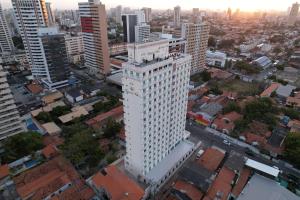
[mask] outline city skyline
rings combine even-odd
[[[283,2],[282,0],[267,0],[263,1],[255,0],[250,1],[242,0],[213,0],[209,1],[201,0],[188,0],[184,2],[177,0],[172,0],[172,3],[168,2],[162,2],[158,0],[146,0],[135,2],[132,0],[110,0],[112,1],[104,0],[100,1],[108,8],[114,7],[120,5],[135,8],[150,7],[154,9],[171,9],[177,5],[181,6],[183,10],[186,10],[194,8],[206,9],[219,10],[225,10],[230,6],[233,10],[238,8],[243,11],[255,11],[259,10],[264,11],[272,10],[285,11],[294,3],[298,1],[292,0],[287,0]],[[78,2],[86,2],[83,0],[75,0],[77,1],[70,0],[66,0],[62,2],[57,0],[50,0],[46,2],[52,2],[55,9],[78,9]],[[11,8],[11,0],[0,0],[4,8]]]

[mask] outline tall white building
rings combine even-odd
[[[145,22],[147,23],[151,22],[152,18],[152,9],[151,8],[147,8],[145,7],[141,9],[144,11],[145,17]]]
[[[148,30],[148,28],[145,24],[145,15],[143,11],[139,10],[140,11],[135,11],[135,13],[133,14],[126,14],[122,15],[123,30],[124,36],[124,42],[128,43],[132,43],[138,41],[140,41],[139,40],[136,35],[137,32],[142,34],[138,35],[138,37],[149,33],[146,33],[144,32]]]
[[[55,23],[55,18],[54,14],[52,10],[52,6],[50,2],[46,2],[46,7],[48,19],[49,25],[54,25]]]
[[[169,54],[169,41],[164,39],[159,39],[151,42],[128,44],[128,62],[123,65],[123,77],[122,82],[123,86],[124,110],[124,117],[126,137],[126,150],[125,165],[126,169],[134,175],[152,183],[159,184],[163,183],[167,178],[175,170],[191,151],[193,145],[185,140],[185,129],[188,95],[188,89],[191,65],[191,56],[184,54],[174,54],[174,57]]]
[[[174,6],[174,26],[179,27],[180,27],[181,23],[181,7],[180,6],[176,6],[175,8]]]
[[[0,2],[0,55],[3,54],[7,53],[10,54],[14,49],[14,47],[11,35],[10,34],[7,22],[3,11]]]
[[[21,120],[19,113],[15,104],[13,96],[11,93],[11,91],[7,82],[6,74],[3,70],[2,66],[0,64],[0,92],[1,96],[0,101],[0,140],[2,140],[6,138],[17,134],[25,131],[25,129],[24,125]]]
[[[288,19],[288,25],[290,26],[294,26],[297,20],[297,18],[299,10],[299,5],[298,3],[294,3],[291,8]]]
[[[122,24],[122,5],[121,7],[120,5],[116,7],[115,10],[115,19],[117,23]]]
[[[190,54],[192,57],[192,67],[191,74],[195,74],[195,73],[203,71],[205,67],[206,63],[206,52],[208,44],[209,35],[209,31],[210,29],[209,24],[205,23],[200,23],[196,24],[190,23],[183,24],[182,29],[182,37],[186,39],[187,43],[186,44],[186,48],[185,53]]]
[[[48,26],[48,19],[45,1],[43,0],[12,0],[13,9],[18,23],[19,28],[26,52],[27,58],[31,67],[31,71],[33,76],[38,79],[43,78],[48,78],[49,72],[45,64],[45,59],[43,51],[41,47],[41,44],[39,40],[38,31],[39,28]]]
[[[140,24],[135,26],[135,42],[143,42],[149,39],[150,37],[150,25],[145,24],[147,23],[142,23]]]

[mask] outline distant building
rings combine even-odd
[[[186,53],[192,55],[192,67],[191,74],[195,74],[195,73],[203,71],[206,65],[206,52],[208,44],[209,32],[210,29],[209,24],[205,23],[195,24],[191,23],[187,23],[182,26],[182,37],[186,39],[187,42],[186,47]]]
[[[297,18],[299,10],[299,5],[298,3],[294,3],[292,6],[292,7],[289,14],[288,21],[288,25],[290,26],[294,26],[297,20]]]
[[[152,16],[152,9],[150,8],[145,8],[147,7],[141,9],[144,11],[145,17],[145,22],[147,23],[151,22],[152,18],[151,14]]]
[[[116,23],[121,24],[122,24],[122,5],[121,7],[120,5],[116,7],[115,10],[115,17]]]
[[[0,3],[0,55],[8,53],[9,54],[11,54],[14,49],[14,47],[11,35],[10,34],[7,22]]]
[[[271,66],[272,66],[273,63],[271,59],[266,56],[263,56],[253,61],[253,63],[264,69],[266,69]]]
[[[139,41],[140,38],[144,37],[142,36],[146,36],[150,35],[150,26],[148,26],[145,22],[145,15],[143,11],[137,11],[133,14],[126,14],[122,15],[123,28],[124,40],[125,43],[133,43]],[[136,35],[136,33],[139,33],[139,35]],[[141,37],[139,38],[136,37]]]
[[[145,24],[147,23],[142,23],[140,24],[135,26],[135,42],[142,42],[147,41],[150,37],[150,25]]]
[[[199,8],[193,8],[192,13],[192,17],[193,23],[200,23],[201,21],[201,17]]]
[[[98,0],[90,0],[86,3],[79,3],[79,9],[81,20],[81,25],[83,34],[84,48],[84,52],[85,66],[89,69],[90,73],[97,74],[105,75],[110,73],[109,54],[108,46],[107,25],[107,20],[105,8],[105,5]]]
[[[66,59],[67,55],[65,42],[64,33],[59,33],[57,27],[50,28],[40,28],[38,33],[42,46],[45,61],[45,65],[47,66],[48,71],[47,78],[41,80],[49,89],[65,87],[69,84],[70,68],[67,60]]]
[[[175,8],[174,6],[174,26],[176,27],[180,27],[181,23],[181,10],[180,6],[176,6]]]
[[[78,33],[75,35],[71,35],[69,34],[65,35],[65,39],[67,55],[68,59],[70,63],[77,64],[81,63],[84,59],[84,46],[82,33]]]
[[[0,108],[1,106],[0,113],[0,140],[2,140],[9,137],[20,133],[25,131],[25,129],[20,118],[19,113],[15,104],[14,98],[7,82],[6,74],[3,70],[2,66],[0,64],[0,85],[1,97]]]
[[[46,2],[45,5],[46,3],[46,8],[47,12],[48,20],[50,26],[55,24],[55,18],[54,14],[52,10],[52,6],[50,2]]]

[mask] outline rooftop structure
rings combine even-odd
[[[248,159],[247,159],[245,164],[246,166],[256,170],[264,173],[273,177],[278,177],[279,171],[279,170],[273,167],[271,167],[267,165],[260,163],[254,160]]]
[[[254,61],[254,63],[258,65],[260,67],[264,69],[268,68],[269,67],[273,64],[270,58],[266,57],[267,56],[263,56],[259,58]]]
[[[72,112],[65,115],[59,117],[59,119],[63,124],[64,122],[64,124],[69,122],[75,119],[75,118],[79,118],[79,117],[88,115],[88,111],[83,107],[79,106],[80,107],[76,107],[72,108]]]

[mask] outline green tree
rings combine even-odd
[[[298,133],[289,133],[285,140],[285,146],[284,155],[285,159],[292,163],[293,164],[297,167],[299,168],[300,166],[300,134]]]
[[[50,114],[46,112],[40,112],[36,117],[36,119],[42,123],[46,123],[54,121],[53,120]]]
[[[116,136],[120,131],[122,127],[121,124],[110,118],[107,122],[105,127],[104,130],[103,128],[104,136],[108,138],[112,138],[116,137]]]
[[[241,111],[241,109],[236,102],[229,102],[227,106],[225,108],[224,106],[223,113],[225,114],[229,113],[233,111],[240,113]]]
[[[49,113],[54,117],[59,117],[63,115],[68,114],[71,110],[69,106],[60,106],[53,108],[53,110]]]
[[[283,108],[282,111],[284,114],[285,115],[291,118],[292,119],[298,119],[299,121],[300,117],[300,113],[292,108]]]
[[[210,36],[208,42],[208,46],[211,47],[215,47],[217,43],[216,42],[215,38],[212,36]]]
[[[7,163],[12,162],[23,157],[31,154],[43,148],[44,146],[42,141],[42,137],[39,133],[35,132],[25,132],[18,134],[8,138],[8,139],[3,142],[3,145],[4,153],[2,157],[2,161],[3,163]]]
[[[80,132],[81,132],[88,129],[87,125],[86,125],[83,123],[74,123],[74,124],[67,126],[63,126],[62,129],[62,134],[64,138],[68,139],[72,137],[75,133]]]
[[[210,80],[211,80],[211,74],[209,72],[205,71],[204,70],[201,74],[201,77],[204,82],[206,82]]]

